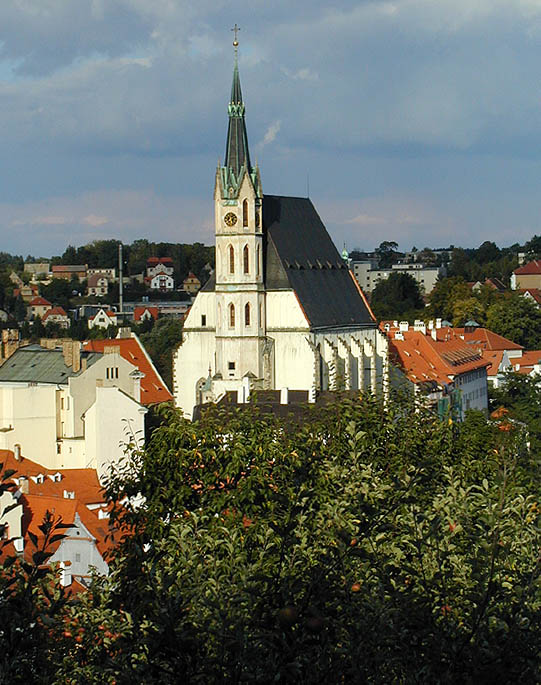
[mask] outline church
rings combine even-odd
[[[387,377],[387,339],[379,330],[365,297],[345,262],[338,252],[310,199],[264,194],[259,168],[251,163],[235,41],[235,56],[224,164],[217,167],[214,188],[216,264],[214,273],[198,294],[184,323],[181,345],[175,350],[173,379],[175,403],[190,420],[196,405],[219,401],[228,392],[237,391],[240,403],[246,401],[252,392],[259,390],[304,390],[312,403],[321,390],[358,390],[375,392],[384,385]]]

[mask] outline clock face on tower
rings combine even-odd
[[[225,215],[224,220],[226,225],[230,227],[234,226],[237,222],[237,218],[236,214],[230,212]]]

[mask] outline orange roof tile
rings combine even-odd
[[[37,297],[32,299],[29,303],[30,306],[52,306],[52,305],[49,301],[42,297]]]
[[[489,362],[483,359],[478,352],[465,345],[461,340],[454,338],[447,340],[434,340],[430,335],[426,335],[421,332],[411,330],[402,333],[404,340],[398,340],[393,338],[389,340],[390,351],[411,381],[416,384],[431,382],[441,385],[448,384],[458,375],[489,366]]]
[[[132,337],[128,338],[117,338],[113,340],[91,340],[83,342],[83,351],[103,352],[105,347],[113,345],[119,347],[121,356],[135,366],[145,375],[141,380],[141,395],[140,402],[144,405],[148,405],[172,400],[173,396],[165,384],[145,350],[138,337],[132,333]]]
[[[541,289],[535,288],[528,288],[526,289],[520,289],[519,291],[524,297],[527,293],[537,304],[541,304]]]
[[[541,260],[534,260],[516,269],[513,273],[517,275],[541,275]]]
[[[158,319],[159,311],[158,307],[150,306],[145,307],[134,307],[134,321],[140,321],[141,317],[147,310],[156,321],[157,317]]]
[[[13,452],[9,450],[0,450],[0,461],[3,465],[4,470],[11,469],[15,471],[11,479],[23,476],[28,477],[28,494],[43,496],[63,497],[64,491],[74,492],[77,499],[87,505],[105,503],[105,497],[95,469],[49,469],[30,459],[21,456],[20,460],[16,460]],[[35,482],[32,478],[41,475],[45,476],[43,483]],[[52,476],[60,473],[61,479],[53,480]]]

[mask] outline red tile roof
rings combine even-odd
[[[3,470],[12,469],[17,473],[13,474],[12,478],[28,477],[28,494],[33,495],[63,497],[65,491],[74,492],[77,499],[87,505],[104,503],[105,499],[103,490],[99,482],[96,470],[88,468],[82,469],[49,469],[32,460],[22,456],[19,460],[16,460],[13,452],[9,450],[0,450],[0,461],[3,465]],[[41,475],[45,476],[43,483],[36,483],[32,478]],[[50,477],[60,473],[61,478],[55,481]]]
[[[522,374],[530,374],[533,370],[534,365],[541,363],[541,350],[535,350],[533,351],[527,351],[523,352],[522,357],[516,359],[514,358],[510,360],[514,370]],[[520,367],[517,369],[517,364]]]
[[[154,320],[158,319],[159,311],[158,307],[149,306],[147,307],[134,307],[134,321],[140,321],[143,314],[148,311]]]
[[[495,333],[488,329],[479,327],[472,332],[465,332],[464,328],[445,329],[453,332],[464,340],[468,345],[475,345],[484,350],[522,350],[523,346]]]
[[[513,273],[516,275],[541,275],[541,260],[534,260],[516,269]]]
[[[29,306],[47,306],[51,307],[52,305],[53,304],[44,298],[39,296],[29,301]]]
[[[44,314],[43,321],[45,321],[51,316],[62,316],[67,318],[67,314],[63,308],[61,307],[53,307],[50,309]]]
[[[479,353],[456,338],[434,340],[431,336],[418,331],[410,330],[402,333],[404,340],[397,340],[392,337],[389,341],[390,351],[395,361],[400,365],[410,381],[416,384],[434,382],[440,385],[449,384],[455,376],[489,366],[489,362],[483,359]]]
[[[141,380],[141,395],[140,402],[144,405],[148,405],[172,400],[173,396],[165,384],[137,336],[133,332],[131,338],[116,338],[112,340],[91,340],[83,342],[83,351],[103,352],[105,347],[115,346],[119,347],[121,356],[139,369],[145,375]]]
[[[165,264],[173,264],[173,259],[170,257],[151,257],[147,259],[147,265],[155,265],[160,263]]]
[[[519,292],[525,297],[527,293],[536,303],[541,304],[541,289],[535,288],[528,288],[524,289],[520,289]]]
[[[68,272],[87,271],[87,266],[85,265],[52,265],[52,272]]]

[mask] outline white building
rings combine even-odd
[[[118,322],[117,316],[116,312],[100,308],[98,312],[93,316],[88,319],[88,326],[90,330],[94,327],[102,328],[106,329],[112,326],[117,326]]]
[[[204,401],[217,401],[228,391],[249,392],[252,388],[309,390],[311,400],[319,390],[346,388],[375,391],[386,375],[387,341],[378,329],[363,294],[335,247],[310,200],[303,198],[263,195],[259,171],[250,161],[238,67],[235,61],[229,116],[225,164],[217,168],[214,194],[215,214],[216,272],[198,294],[184,324],[182,342],[174,355],[174,392],[176,404],[191,418],[194,406]]]
[[[174,290],[174,277],[164,272],[159,272],[151,277],[149,281],[150,288],[153,290],[158,290],[163,292],[172,291]]]
[[[25,455],[51,469],[76,468],[96,468],[100,477],[109,471],[110,465],[123,457],[126,443],[138,443],[144,439],[144,416],[147,410],[141,403],[141,373],[136,366],[122,357],[113,340],[103,353],[81,351],[81,343],[69,341],[63,344],[62,348],[46,349],[35,344],[20,348],[0,367],[0,449],[14,450],[18,444]]]
[[[443,278],[446,274],[446,270],[444,266],[436,267],[429,267],[425,266],[421,263],[399,264],[395,264],[389,269],[379,269],[375,260],[364,260],[352,262],[351,267],[356,279],[363,291],[371,293],[380,281],[387,280],[392,273],[407,273],[418,283],[420,291],[427,294],[431,292],[439,278]]]

